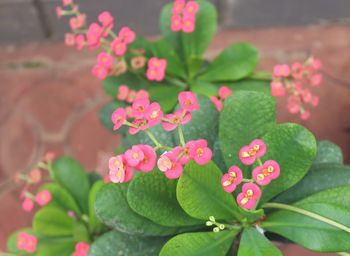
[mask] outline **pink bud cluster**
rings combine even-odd
[[[320,72],[322,65],[321,60],[311,57],[304,63],[297,62],[289,66],[285,64],[275,66],[273,72],[273,76],[271,84],[271,94],[276,97],[282,97],[289,93],[287,107],[289,112],[293,114],[300,114],[301,120],[307,120],[310,116],[310,111],[305,108],[308,104],[316,107],[319,103],[319,97],[312,94],[310,85],[313,87],[317,87],[321,84],[323,76]]]
[[[170,179],[175,179],[181,176],[183,170],[183,166],[191,160],[195,161],[202,166],[212,159],[212,153],[207,144],[207,140],[191,140],[186,143],[183,134],[181,126],[191,120],[192,116],[191,112],[198,110],[199,106],[195,93],[185,91],[179,94],[178,98],[181,108],[173,114],[164,115],[159,103],[155,102],[151,103],[148,99],[138,99],[133,102],[131,116],[134,120],[127,120],[126,110],[122,108],[116,109],[111,116],[115,131],[123,125],[129,126],[129,134],[135,134],[143,130],[148,135],[155,145],[155,148],[145,144],[134,145],[123,154],[110,158],[109,163],[109,177],[111,181],[116,183],[127,182],[132,179],[134,171],[149,172],[153,170],[157,164],[159,169]],[[152,127],[161,123],[165,131],[171,131],[177,128],[179,132],[179,136],[181,145],[172,148],[161,144],[148,128]],[[157,150],[166,150],[157,161]]]
[[[17,248],[31,254],[35,252],[37,247],[37,238],[33,235],[23,232],[19,232],[17,236],[17,239],[16,244]]]
[[[88,254],[89,248],[90,250],[90,245],[84,242],[78,242],[75,246],[75,250],[72,255],[73,256],[87,256]]]
[[[146,74],[147,79],[152,81],[153,80],[160,82],[161,81],[164,79],[167,65],[167,60],[165,59],[159,59],[155,57],[152,57],[148,62],[148,66]]]
[[[219,112],[221,112],[223,107],[223,102],[232,94],[232,90],[226,86],[221,86],[218,91],[218,96],[212,96],[210,99],[214,104]]]
[[[22,192],[21,197],[25,198],[24,199],[22,205],[23,210],[27,212],[31,212],[34,207],[34,205],[35,201],[39,206],[43,206],[47,204],[52,200],[52,196],[50,192],[48,190],[45,190],[38,192],[35,196],[28,192]]]
[[[171,29],[173,32],[177,32],[182,31],[185,33],[190,33],[194,32],[196,24],[196,14],[199,10],[199,6],[197,2],[193,1],[187,1],[187,3],[183,0],[175,0],[174,3],[172,10],[171,25]]]
[[[262,193],[260,188],[258,185],[262,186],[266,186],[273,180],[277,179],[280,174],[280,166],[276,161],[272,160],[268,160],[262,164],[260,159],[266,152],[266,145],[262,140],[256,139],[251,142],[249,146],[243,146],[240,150],[239,155],[241,162],[245,165],[251,165],[258,161],[259,166],[255,167],[252,173],[252,179],[243,179],[243,173],[239,167],[235,166],[231,166],[226,174],[222,175],[221,183],[223,188],[226,192],[231,193],[235,191],[238,185],[245,181],[245,183],[242,187],[242,192],[238,194],[236,201],[242,208],[250,210],[256,207],[257,203],[261,197]]]
[[[120,85],[118,89],[117,99],[121,101],[124,101],[128,103],[134,103],[134,101],[142,99],[149,100],[150,97],[148,92],[145,90],[141,90],[137,91],[129,89],[130,88],[126,85]],[[128,106],[124,108],[126,115],[127,118],[131,118],[133,117],[132,112],[132,107],[130,106]]]

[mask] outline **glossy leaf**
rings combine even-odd
[[[165,227],[155,223],[148,219],[138,214],[131,209],[127,201],[126,195],[128,187],[128,184],[108,184],[101,189],[97,195],[97,198],[95,204],[95,211],[98,218],[106,225],[125,233],[133,235],[156,236],[166,236],[171,234],[175,234],[180,231],[175,228]]]
[[[262,204],[282,192],[293,186],[303,178],[309,170],[316,156],[316,141],[312,133],[302,126],[295,124],[283,124],[276,126],[267,133],[262,139],[265,143],[267,148],[267,153],[262,157],[263,161],[269,160],[273,160],[277,161],[280,167],[280,176],[269,184],[263,188],[263,194],[260,203]]]
[[[118,93],[118,89],[120,85],[127,85],[130,89],[134,90],[138,90],[144,87],[141,79],[138,75],[130,73],[131,72],[127,72],[118,76],[110,76],[108,77],[102,82],[105,93],[109,95],[114,99],[117,97]]]
[[[343,164],[343,156],[340,147],[333,143],[329,141],[319,141],[317,144],[317,156],[314,162],[314,164],[333,163]]]
[[[262,223],[262,227],[268,231],[279,234],[280,235],[311,250],[321,252],[338,252],[350,250],[350,233],[349,233],[334,226],[299,213],[284,210],[280,210],[269,215],[268,219]],[[324,203],[305,203],[303,204],[297,204],[298,207],[308,211],[322,216],[344,225],[350,229],[350,220],[349,209],[343,206]]]
[[[258,92],[244,91],[240,91],[235,93],[226,100],[223,110],[220,115],[219,132],[219,136],[220,144],[224,159],[227,167],[234,165],[240,166],[243,170],[247,170],[247,167],[243,166],[239,158],[239,151],[243,145],[248,145],[254,139],[261,137],[266,133],[268,129],[274,126],[276,117],[275,110],[275,102],[272,97]]]
[[[97,239],[91,246],[89,252],[88,256],[113,256],[117,255],[148,256],[153,256],[158,254],[161,248],[166,241],[166,238],[156,237],[145,237],[133,236],[117,231],[111,231],[104,234]]]
[[[97,219],[95,211],[94,206],[96,200],[97,194],[103,187],[104,186],[104,182],[101,180],[96,182],[95,182],[91,188],[90,192],[89,193],[89,224],[91,229],[93,230],[97,230],[101,229],[103,224]]]
[[[51,207],[47,206],[39,210],[35,215],[33,219],[33,230],[38,233],[42,235],[54,237],[63,236],[71,236],[73,232],[74,220],[67,215],[67,212],[59,208]]]
[[[288,203],[292,203],[300,200],[320,191],[327,189],[336,187],[344,185],[350,185],[350,167],[338,164],[322,164],[314,165],[304,178],[294,186],[284,192],[277,197],[274,201],[279,202]]]
[[[204,255],[217,256],[225,256],[232,244],[234,239],[238,232],[239,231],[233,230],[229,231],[223,231],[216,233],[212,232],[208,232],[188,233],[178,235],[171,239],[165,244],[160,253],[160,256],[182,256],[186,255],[190,256],[200,256]]]
[[[176,190],[177,180],[170,180],[156,168],[151,173],[141,174],[134,177],[129,186],[127,197],[128,202],[130,206],[134,211],[160,225],[173,227],[184,226],[192,226],[200,224],[203,225],[203,221],[190,217],[181,207],[177,201],[176,196]]]
[[[61,237],[59,238],[53,238],[40,240],[39,243],[37,250],[35,255],[38,256],[59,255],[70,255],[74,252],[75,248],[76,241],[71,237]]]
[[[166,113],[170,112],[173,110],[177,103],[178,99],[178,95],[183,89],[174,85],[165,84],[163,85],[152,85],[148,90],[150,94],[151,100],[152,102],[156,101],[157,102],[161,105],[162,110]]]
[[[259,59],[257,51],[255,47],[247,43],[236,43],[223,50],[213,61],[208,67],[207,71],[199,76],[199,80],[210,82],[228,81],[237,80],[247,77],[252,74],[255,69]]]
[[[84,168],[79,162],[74,159],[67,156],[63,156],[55,160],[52,165],[52,169],[54,174],[54,179],[63,187],[68,190],[75,199],[79,206],[83,211],[84,213],[88,213],[88,197],[89,189],[90,185],[88,177]]]
[[[214,216],[217,219],[232,220],[238,218],[238,208],[231,194],[225,192],[221,186],[221,179],[222,173],[214,163],[210,162],[204,166],[200,166],[191,160],[185,167],[184,173],[183,173],[178,182],[177,189],[177,198],[182,208],[192,217],[204,220],[208,220],[210,216]]]
[[[237,81],[229,82],[225,82],[224,85],[228,86],[233,92],[242,91],[253,91],[267,93],[265,94],[269,95],[271,94],[270,85],[270,81],[260,80],[247,78]],[[221,83],[217,85],[219,86],[223,85]]]
[[[238,256],[253,256],[251,255],[258,256],[281,256],[283,255],[281,251],[270,242],[264,235],[260,233],[254,228],[246,228],[243,232],[241,238],[238,252]]]

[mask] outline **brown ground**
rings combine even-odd
[[[10,46],[0,48],[0,155],[0,183],[5,182],[13,176],[15,172],[30,168],[45,151],[52,150],[58,153],[71,154],[78,159],[89,169],[95,168],[103,159],[105,154],[112,152],[119,142],[118,138],[106,131],[98,121],[98,109],[109,99],[103,93],[100,83],[90,75],[90,68],[94,61],[94,53],[78,52],[67,48],[61,43],[49,43],[33,44],[18,48]],[[330,139],[342,147],[347,163],[350,162],[350,42],[350,26],[316,26],[314,27],[223,31],[219,34],[208,53],[209,58],[215,56],[219,50],[233,42],[248,41],[256,45],[261,53],[262,61],[260,68],[269,69],[275,64],[305,59],[311,53],[323,60],[325,72],[341,81],[327,78],[320,89],[321,105],[312,112],[312,118],[303,124],[316,134],[318,139]],[[17,199],[18,193],[11,184],[5,186],[10,189],[0,193],[0,251],[4,249],[6,238],[14,229],[30,224],[30,216],[22,212]],[[299,118],[288,115],[283,101],[279,103],[279,121],[300,122]],[[309,253],[302,249],[291,246],[284,246],[285,255],[321,255]],[[35,68],[24,68],[21,64],[40,61],[45,65]]]

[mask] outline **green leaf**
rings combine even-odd
[[[199,224],[203,224],[203,221],[198,220],[191,217],[183,211],[176,199],[176,189],[177,181],[167,179],[164,174],[157,169],[156,168],[153,172],[139,175],[133,178],[129,187],[127,195],[127,199],[130,206],[134,211],[160,225],[173,227],[184,226],[193,226]]]
[[[192,118],[190,122],[183,125],[183,133],[186,141],[191,140],[203,139],[207,140],[210,147],[212,147],[217,137],[218,133],[218,124],[219,114],[214,105],[207,96],[198,95],[197,99],[200,106],[200,110],[192,112]]]
[[[142,256],[152,256],[157,255],[161,249],[162,245],[166,242],[166,238],[156,237],[145,237],[131,236],[127,234],[116,231],[111,231],[99,237],[91,246],[89,252],[88,256],[114,256],[119,255]]]
[[[212,40],[212,39],[216,32],[217,22],[217,16],[215,8],[212,4],[205,0],[199,0],[196,2],[200,5],[199,10],[196,15],[196,30],[192,33],[172,32],[170,28],[173,4],[171,3],[167,4],[163,9],[161,13],[160,20],[160,25],[161,33],[165,38],[176,50],[179,56],[183,59],[188,60],[194,57],[198,57],[202,56],[207,49]]]
[[[259,80],[247,78],[242,80],[230,82],[225,82],[224,86],[225,85],[228,86],[233,92],[234,93],[238,91],[252,91],[261,92],[265,93],[269,95],[271,94],[270,85],[270,81]],[[218,84],[219,87],[223,84]]]
[[[37,233],[47,236],[51,237],[66,236],[71,236],[73,232],[73,228],[75,221],[66,214],[68,213],[59,208],[51,207],[47,206],[39,210],[35,215],[33,219],[33,230]]]
[[[288,203],[292,203],[302,199],[320,191],[327,189],[350,184],[350,167],[337,164],[322,164],[314,165],[304,178],[294,186],[284,192],[277,197],[274,201],[279,202]]]
[[[329,141],[319,141],[317,144],[317,155],[315,160],[313,164],[334,163],[342,164],[343,162],[343,156],[340,147],[333,143]]]
[[[89,189],[90,185],[88,177],[83,166],[77,161],[67,156],[63,156],[55,160],[52,164],[52,169],[54,174],[54,178],[59,184],[70,192],[73,196],[80,207],[84,213],[88,213],[88,197]]]
[[[99,116],[100,121],[103,125],[104,127],[110,131],[114,131],[113,130],[114,125],[111,119],[112,114],[117,108],[121,107],[125,107],[125,105],[123,102],[119,101],[113,101],[106,104],[100,109]],[[126,131],[126,128],[122,127],[121,129],[123,129],[123,133],[127,132]]]
[[[227,48],[223,51],[213,61],[208,67],[205,73],[199,76],[199,80],[210,82],[228,81],[237,80],[247,77],[252,74],[255,69],[259,59],[257,51],[255,47],[247,43],[236,43]]]
[[[243,232],[240,242],[238,253],[238,256],[253,256],[251,255],[258,256],[281,256],[283,255],[281,251],[270,242],[264,235],[260,233],[254,228],[246,228]]]
[[[81,215],[81,210],[72,196],[67,190],[57,183],[49,183],[42,186],[41,186],[39,190],[47,190],[51,193],[52,197],[52,199],[48,204],[48,206],[52,206],[57,207],[63,209],[68,212],[69,211],[73,211],[76,215]]]
[[[192,91],[198,94],[204,95],[208,97],[217,96],[219,88],[219,86],[211,83],[204,82],[197,80],[191,85],[191,91]]]
[[[166,113],[171,112],[174,108],[177,103],[178,99],[178,95],[182,90],[182,88],[172,85],[168,85],[162,84],[164,85],[152,85],[148,90],[150,94],[151,100],[152,102],[156,101],[157,102],[161,105],[162,110]]]
[[[181,61],[179,57],[173,48],[168,42],[163,39],[152,43],[153,52],[155,56],[159,58],[163,58],[167,60],[167,68],[166,72],[170,75],[174,75],[183,78],[187,77],[186,76],[186,71],[185,67]]]
[[[129,72],[124,73],[118,76],[110,76],[108,77],[102,82],[104,91],[114,99],[117,97],[118,93],[118,89],[120,85],[127,85],[130,89],[137,90],[138,90],[144,87],[145,86],[141,86],[144,85],[143,80],[138,76]]]
[[[227,166],[237,165],[241,167],[243,171],[248,169],[244,166],[243,166],[239,158],[239,151],[243,145],[248,145],[254,139],[261,137],[266,133],[268,129],[274,126],[276,117],[275,110],[275,100],[270,96],[262,93],[246,91],[240,91],[230,96],[226,101],[223,109],[220,115],[219,132],[219,137],[222,153]]]
[[[204,166],[200,166],[191,160],[186,166],[183,174],[178,181],[177,190],[177,199],[183,209],[191,216],[195,218],[206,220],[211,216],[213,216],[219,220],[232,220],[237,218],[238,208],[233,197],[222,189],[221,184],[221,179],[222,173],[214,163],[210,162]]]
[[[216,233],[212,232],[208,232],[188,233],[178,235],[171,239],[165,244],[160,253],[160,256],[200,256],[204,255],[217,256],[225,256],[232,244],[233,240],[236,236],[238,232],[237,230],[233,230],[229,231],[223,231]]]
[[[75,222],[73,228],[73,237],[75,241],[80,241],[88,243],[92,240],[91,239],[88,228],[85,224],[86,223],[79,222]]]
[[[34,255],[41,256],[46,256],[51,255],[49,256],[60,255],[70,255],[74,252],[75,248],[76,241],[73,238],[69,237],[65,237],[63,238],[55,238],[40,240],[39,243],[36,254]]]
[[[259,204],[262,204],[275,196],[291,187],[301,180],[307,173],[316,155],[316,141],[312,133],[302,126],[295,124],[283,124],[276,126],[267,133],[262,139],[265,143],[267,148],[267,152],[262,158],[264,161],[269,160],[273,160],[277,161],[280,167],[280,175],[277,179],[273,181],[267,186],[263,188],[263,194]]]
[[[266,221],[262,222],[262,227],[268,231],[275,233],[287,238],[292,241],[299,244],[308,249],[320,252],[340,252],[349,250],[350,246],[350,233],[349,233],[334,226],[299,213],[285,210],[281,210],[270,214]],[[322,216],[349,227],[350,225],[350,220],[349,209],[339,205],[334,205],[326,203],[305,203],[301,204],[298,204],[298,207],[308,211]]]
[[[178,233],[179,230],[175,228],[165,227],[155,223],[148,219],[138,214],[131,209],[127,201],[126,197],[128,186],[128,184],[109,184],[105,186],[98,192],[95,204],[95,211],[97,216],[102,222],[108,226],[123,232],[134,235],[155,236],[165,236]]]
[[[89,193],[89,224],[92,231],[99,230],[101,229],[103,224],[97,219],[95,211],[94,206],[96,200],[97,194],[103,187],[104,186],[104,182],[101,180],[94,183]]]

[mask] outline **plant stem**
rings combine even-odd
[[[283,204],[277,203],[267,203],[262,206],[262,208],[273,208],[286,210],[298,213],[309,217],[320,221],[326,223],[330,225],[338,228],[348,233],[350,233],[350,228],[344,225],[326,217],[320,215],[316,213],[311,212],[307,210],[290,205]]]
[[[260,166],[262,166],[263,165],[261,159],[259,158],[257,158],[257,161]]]
[[[155,137],[152,132],[148,129],[146,129],[145,132],[153,142],[155,144],[156,148],[161,148],[162,146],[160,143]]]
[[[185,141],[183,132],[181,124],[178,126],[178,131],[180,142],[182,146],[185,146]]]
[[[337,254],[341,256],[350,256],[350,254],[346,252],[338,252]]]

